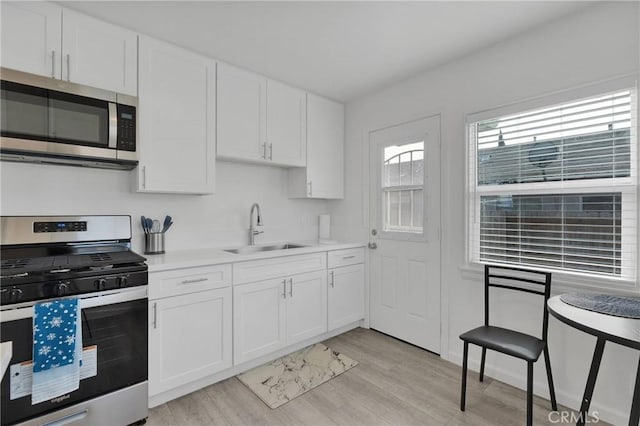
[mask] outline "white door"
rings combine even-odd
[[[255,161],[268,161],[268,154],[265,141],[266,137],[266,79],[256,74],[221,63],[218,65],[217,86],[217,157]]]
[[[60,78],[61,68],[61,56],[62,9],[58,6],[53,4],[40,2],[1,2],[0,6],[1,24],[1,62],[3,67],[55,78]]]
[[[130,95],[137,96],[137,61],[138,57],[136,33],[90,17],[65,9],[63,13],[62,62],[62,79],[70,81]]]
[[[327,328],[327,302],[326,271],[318,271],[303,274],[295,275],[287,279],[287,345],[293,344],[308,338],[313,337],[326,332]]]
[[[370,241],[378,247],[370,251],[370,324],[372,328],[437,353],[440,351],[440,134],[440,117],[436,116],[370,132]]]
[[[268,157],[273,163],[282,165],[302,167],[306,165],[306,99],[305,92],[272,80],[267,80],[267,101],[266,110],[267,114],[266,127],[267,133],[266,140],[268,147]]]
[[[364,281],[365,277],[363,264],[357,264],[348,266],[336,268],[329,271],[328,306],[328,329],[332,330],[344,325],[350,324],[360,320],[364,317],[365,296],[364,289]]]
[[[149,359],[149,394],[154,395],[228,368],[232,366],[232,337],[231,320],[232,316],[231,287],[223,288],[163,299],[150,302]]]
[[[214,192],[215,178],[215,61],[180,48],[148,37],[140,36],[140,87],[138,115],[139,120],[140,150],[139,182],[138,190],[145,192],[187,193],[205,194]]]
[[[234,342],[234,363],[239,364],[282,348],[286,345],[286,296],[288,289],[288,283],[283,277],[254,283],[238,285],[233,288],[234,310],[233,314]]]

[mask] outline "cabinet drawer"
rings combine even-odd
[[[231,273],[232,269],[230,264],[180,269],[149,274],[149,300],[168,297],[225,287],[231,285]]]
[[[321,270],[326,268],[326,252],[292,256],[286,256],[262,260],[233,263],[233,280],[234,284],[238,284],[251,282],[286,276],[307,272]]]
[[[329,251],[328,254],[328,268],[332,268],[360,263],[364,263],[364,248],[355,248],[353,249],[349,249]]]

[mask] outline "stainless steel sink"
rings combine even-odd
[[[282,250],[299,248],[306,247],[306,245],[297,244],[291,243],[285,243],[281,244],[277,244],[256,246],[248,246],[232,249],[225,249],[224,251],[231,253],[238,254],[249,254],[262,252],[269,251]]]

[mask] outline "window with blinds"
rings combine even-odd
[[[523,112],[495,116],[469,122],[470,168],[469,184],[472,207],[470,211],[470,256],[472,261],[511,264],[634,280],[636,276],[637,214],[637,105],[635,89],[617,91],[563,103],[540,107]]]

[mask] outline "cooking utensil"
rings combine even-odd
[[[145,219],[146,227],[149,233],[152,232],[153,223],[152,219],[148,218]]]
[[[162,232],[165,233],[166,233],[173,223],[172,221],[168,223],[164,228]]]
[[[160,221],[158,220],[153,220],[152,225],[152,232],[157,233],[159,233],[161,230]]]
[[[168,228],[172,222],[172,220],[171,216],[167,215],[166,215],[164,220],[162,232],[165,233]]]
[[[148,230],[146,224],[146,220],[145,216],[141,216],[141,225],[143,230],[145,234],[148,234]]]

